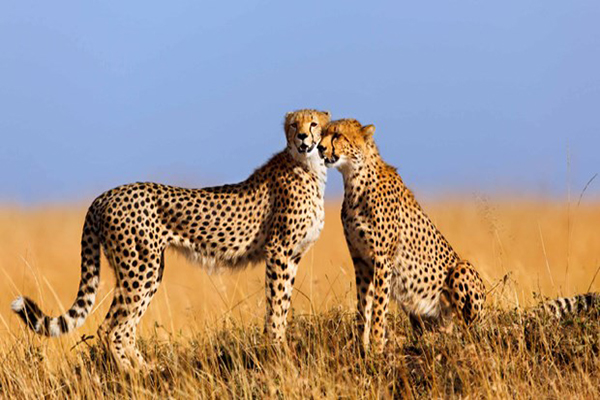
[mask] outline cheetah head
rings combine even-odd
[[[340,169],[349,166],[360,166],[370,148],[374,145],[372,138],[375,128],[373,125],[362,126],[359,121],[352,119],[341,119],[330,123],[324,130],[318,149],[319,154],[324,161],[327,167]]]
[[[305,156],[311,153],[321,139],[322,128],[330,122],[331,117],[329,112],[320,111],[309,109],[305,109],[287,113],[285,119],[284,127],[288,144],[288,148],[297,156]]]

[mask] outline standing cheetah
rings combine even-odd
[[[324,224],[324,193],[326,178],[326,168],[314,148],[320,140],[321,130],[330,120],[330,113],[307,109],[288,113],[283,124],[288,145],[242,183],[199,189],[187,189],[151,183],[136,183],[115,188],[99,196],[91,205],[85,218],[81,246],[81,279],[76,300],[66,313],[58,317],[50,317],[44,314],[35,302],[26,297],[19,297],[12,304],[13,310],[37,333],[48,336],[58,336],[69,332],[83,324],[94,303],[98,289],[100,266],[100,248],[104,250],[117,279],[113,303],[97,334],[101,338],[106,338],[109,350],[120,366],[126,368],[146,366],[135,344],[136,327],[157,290],[163,276],[165,248],[169,246],[182,251],[193,260],[209,267],[220,265],[235,269],[266,260],[266,289],[267,307],[265,328],[267,335],[277,342],[284,339],[287,315],[298,264],[301,258],[317,239]]]
[[[368,349],[371,333],[377,352],[383,351],[386,316],[390,293],[410,317],[413,327],[421,330],[425,324],[434,325],[447,319],[450,314],[454,314],[467,324],[479,319],[486,296],[485,289],[479,274],[467,260],[462,260],[424,212],[395,169],[383,161],[372,138],[375,129],[373,125],[363,126],[355,119],[345,119],[330,123],[323,134],[318,150],[327,167],[337,167],[343,175],[345,192],[342,210],[342,220],[347,243],[354,263],[357,289],[359,329],[364,348]],[[532,310],[560,318],[565,315],[589,310],[600,305],[600,295],[595,292],[547,301]]]

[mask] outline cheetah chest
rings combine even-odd
[[[295,255],[301,255],[305,253],[316,240],[317,240],[324,225],[325,214],[323,200],[321,199],[316,199],[313,208],[310,212],[310,217],[304,238],[299,243],[295,251]]]
[[[326,169],[322,165],[318,171],[317,178],[306,185],[312,189],[307,190],[309,201],[307,202],[308,208],[307,212],[308,220],[305,226],[304,232],[299,232],[303,236],[294,251],[294,255],[301,256],[306,252],[319,237],[324,225],[325,214],[324,205],[324,193],[326,181]]]
[[[342,221],[346,238],[356,252],[362,257],[369,260],[372,256],[373,250],[367,239],[373,229],[367,218],[361,215],[359,211],[353,207],[347,206],[345,209],[344,215]]]

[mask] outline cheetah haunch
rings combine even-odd
[[[288,311],[298,263],[319,235],[324,223],[324,191],[326,179],[326,168],[314,148],[320,140],[321,128],[330,121],[330,113],[313,110],[301,110],[286,114],[284,127],[287,141],[287,147],[241,183],[200,189],[187,189],[151,183],[136,183],[115,188],[99,196],[91,205],[86,215],[81,244],[81,279],[76,300],[66,313],[58,317],[50,317],[44,314],[35,302],[26,297],[18,297],[11,306],[32,330],[42,335],[58,336],[69,332],[83,324],[94,303],[98,289],[100,266],[100,248],[104,250],[117,279],[113,303],[98,332],[100,338],[106,338],[108,348],[119,365],[126,368],[134,366],[143,367],[145,362],[135,345],[136,328],[160,284],[164,268],[164,251],[170,245],[204,266],[226,266],[234,269],[266,260],[266,290],[267,306],[265,330],[274,341],[284,340]]]

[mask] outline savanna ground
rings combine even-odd
[[[337,201],[330,204],[322,237],[300,264],[294,295],[287,344],[280,350],[269,347],[261,334],[264,311],[264,266],[233,273],[211,275],[172,252],[167,253],[165,278],[139,329],[139,344],[148,360],[159,362],[165,371],[148,374],[121,375],[87,337],[94,334],[108,308],[114,277],[103,258],[100,293],[94,310],[84,326],[70,336],[52,340],[33,336],[10,311],[10,301],[21,292],[41,302],[44,311],[55,314],[69,307],[76,293],[79,279],[79,242],[85,207],[63,207],[25,208],[5,206],[0,211],[0,398],[128,397],[221,398],[373,397],[600,398],[600,316],[570,318],[561,322],[537,319],[513,310],[537,304],[539,296],[553,297],[600,290],[600,278],[596,279],[600,262],[600,203],[571,203],[527,200],[494,202],[474,197],[465,201],[449,200],[424,204],[430,216],[462,256],[471,260],[482,274],[488,289],[488,313],[483,323],[472,329],[455,328],[451,334],[427,333],[421,338],[414,336],[403,313],[393,307],[387,351],[383,357],[360,356],[353,319],[355,302],[353,270],[343,238]]]

